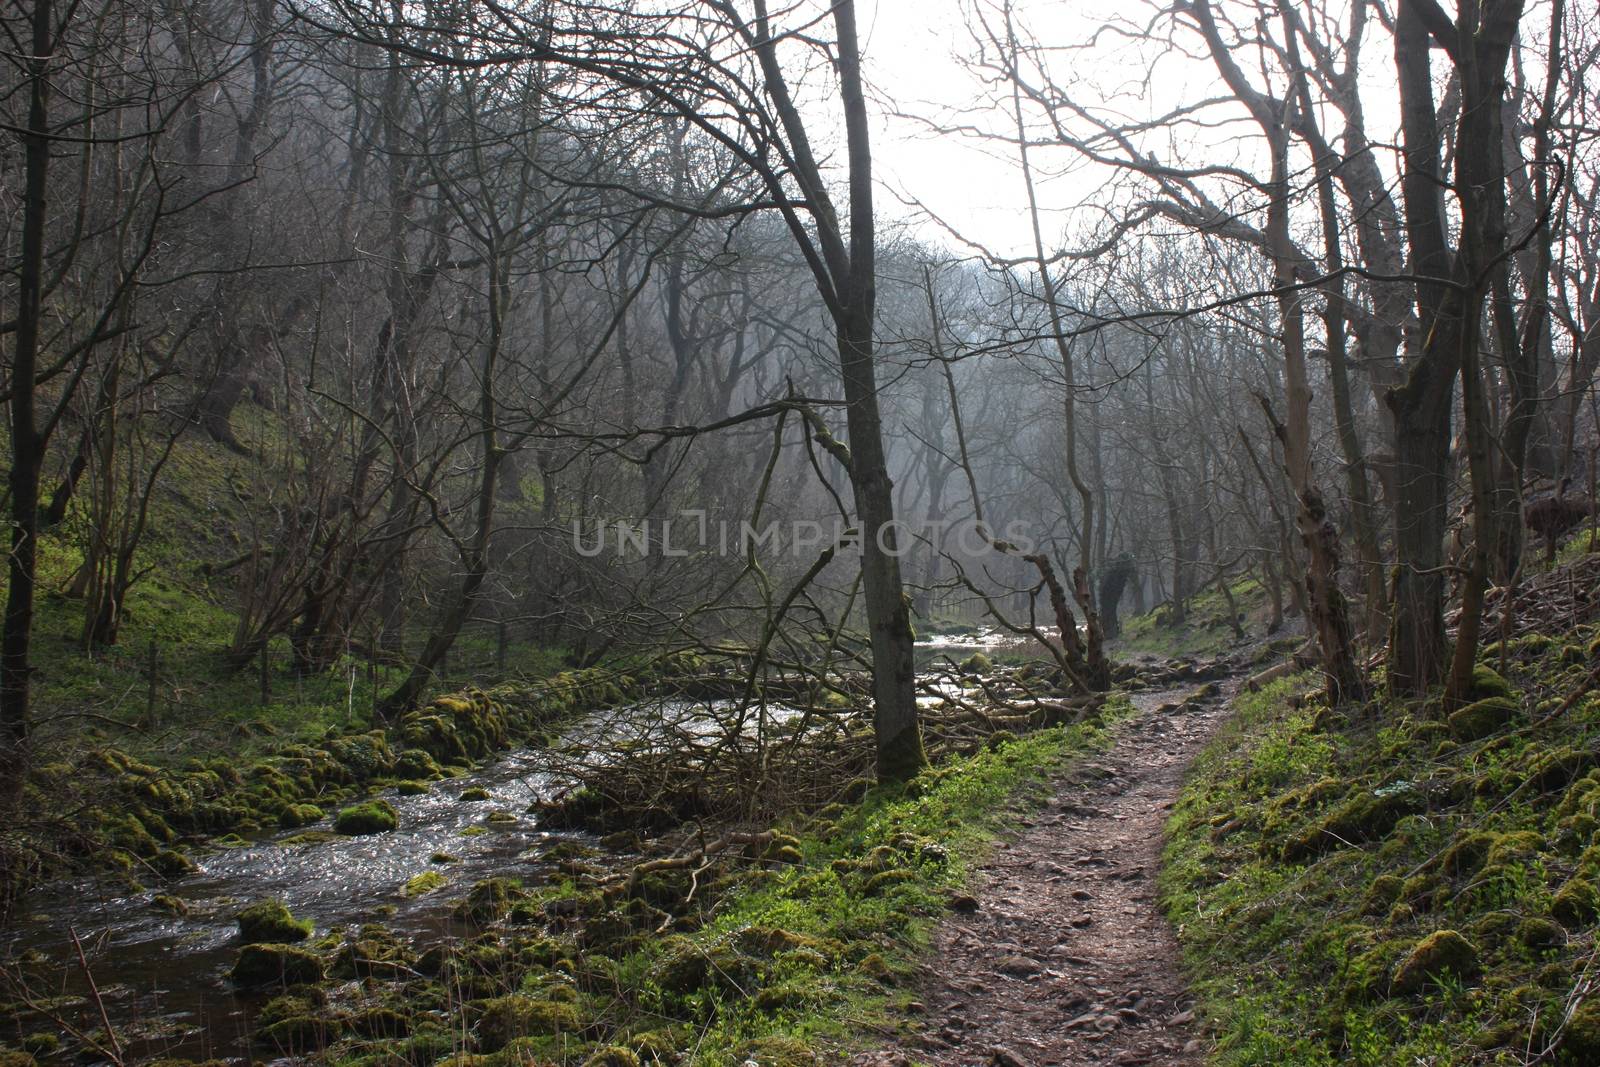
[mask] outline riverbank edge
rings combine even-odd
[[[178,876],[195,869],[189,852],[260,832],[308,827],[396,785],[423,788],[430,782],[467,773],[496,755],[520,745],[545,742],[560,726],[581,714],[679,690],[704,674],[705,660],[693,653],[678,653],[627,671],[601,667],[564,671],[538,683],[508,683],[439,696],[388,724],[366,729],[330,727],[317,743],[294,742],[242,764],[225,756],[187,759],[177,769],[147,764],[111,746],[95,747],[74,761],[33,766],[23,787],[21,811],[29,814],[0,835],[0,919],[34,885],[72,869],[118,873],[130,891],[143,889],[142,880]]]

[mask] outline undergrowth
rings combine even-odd
[[[1200,757],[1171,820],[1162,889],[1163,904],[1176,925],[1202,1007],[1218,1037],[1217,1062],[1228,1065],[1600,1063],[1600,969],[1595,966],[1600,873],[1600,701],[1582,689],[1600,651],[1591,627],[1558,637],[1535,633],[1485,651],[1485,662],[1508,664],[1507,677],[1480,666],[1472,706],[1445,718],[1436,703],[1377,702],[1348,716],[1299,699],[1310,679],[1293,677],[1237,699],[1235,719]],[[1581,695],[1563,712],[1559,704],[1576,691]]]

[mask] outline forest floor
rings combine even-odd
[[[1139,712],[1117,727],[1114,747],[1056,781],[1049,808],[1002,836],[955,914],[936,929],[919,985],[923,1031],[895,1048],[865,1054],[853,1062],[862,1067],[926,1064],[936,1067],[1045,1067],[1049,1065],[1173,1065],[1202,1063],[1209,1046],[1196,1027],[1176,937],[1156,898],[1165,823],[1180,792],[1185,770],[1227,716],[1233,684],[1207,699],[1185,699],[1182,689],[1130,694]]]

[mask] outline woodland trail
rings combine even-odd
[[[1171,707],[1194,688],[1132,694],[1138,712],[1116,728],[1113,747],[1079,764],[1057,781],[1049,807],[1002,835],[967,897],[953,901],[956,911],[937,928],[921,980],[920,1013],[924,1029],[895,1048],[868,1053],[853,1061],[859,1067],[1048,1067],[1139,1067],[1169,1067],[1202,1063],[1209,1046],[1196,1027],[1174,932],[1158,908],[1156,884],[1165,821],[1178,796],[1185,770],[1225,717],[1234,686],[1224,683],[1220,695]]]

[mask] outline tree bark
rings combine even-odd
[[[27,60],[29,91],[28,128],[20,135],[24,143],[23,223],[14,349],[10,375],[10,430],[12,459],[9,480],[12,532],[7,595],[0,646],[0,788],[9,799],[20,795],[30,729],[31,668],[30,653],[34,608],[41,471],[47,443],[39,430],[35,406],[41,325],[44,272],[44,230],[49,211],[48,191],[50,66],[54,55],[52,0],[34,0],[31,53]]]

